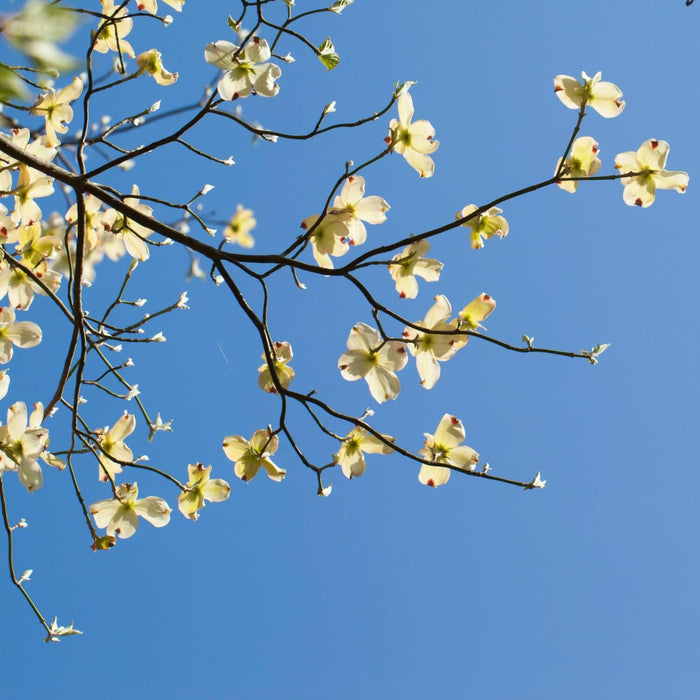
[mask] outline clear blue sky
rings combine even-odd
[[[690,172],[688,193],[661,192],[649,210],[624,206],[620,183],[585,183],[574,196],[552,188],[507,204],[510,235],[472,252],[464,228],[435,241],[432,252],[447,265],[439,283],[422,286],[418,300],[398,302],[386,271],[368,279],[409,318],[422,319],[435,294],[445,293],[457,308],[485,290],[499,302],[487,325],[490,334],[516,344],[525,332],[539,345],[571,350],[613,343],[596,368],[578,360],[510,353],[474,340],[444,368],[432,392],[420,388],[413,363],[403,371],[400,399],[377,408],[363,383],[345,384],[335,368],[352,324],[373,321],[347,283],[308,276],[304,293],[285,277],[271,286],[277,298],[270,319],[276,337],[293,343],[297,388],[331,398],[349,412],[375,407],[374,425],[416,451],[446,411],[462,418],[470,444],[502,475],[529,481],[539,469],[548,487],[530,492],[457,475],[436,491],[419,485],[416,466],[396,456],[370,456],[364,477],[348,482],[338,472],[330,499],[317,499],[314,479],[283,444],[276,459],[289,473],[280,485],[260,475],[248,486],[237,480],[219,445],[224,434],[248,435],[277,416],[277,402],[255,387],[261,348],[225,290],[184,279],[189,257],[173,248],[137,271],[133,295],[147,297],[154,309],[188,289],[192,308],[159,324],[169,342],[135,354],[135,376],[150,408],[174,419],[176,431],[148,444],[143,433],[130,445],[184,479],[187,462],[204,461],[233,486],[229,502],[207,506],[196,524],[174,512],[171,525],[159,531],[143,522],[136,536],[106,553],[93,554],[65,473],[48,472],[45,487],[32,496],[12,487],[12,509],[31,524],[17,535],[17,568],[34,568],[30,589],[47,614],[86,632],[55,645],[41,644],[42,631],[8,582],[0,599],[2,696],[9,698],[124,698],[467,698],[555,700],[696,698],[698,604],[694,550],[697,516],[697,324],[698,196],[694,179],[700,159],[696,47],[700,7],[650,0],[435,3],[359,0],[339,17],[329,14],[308,23],[308,34],[318,45],[329,32],[343,60],[332,74],[291,43],[297,63],[284,66],[277,98],[245,100],[244,115],[274,129],[304,130],[330,100],[337,100],[337,120],[354,120],[386,104],[395,81],[418,80],[412,91],[417,117],[431,120],[440,142],[434,178],[421,181],[397,154],[365,173],[368,193],[382,195],[391,205],[387,223],[369,229],[370,243],[384,242],[449,222],[456,211],[549,177],[576,119],[553,95],[552,77],[599,71],[624,91],[625,113],[609,121],[591,111],[580,132],[599,141],[604,173],[611,173],[614,156],[654,137],[671,143],[668,168]],[[156,196],[187,198],[208,181],[217,186],[205,201],[216,218],[228,218],[239,202],[256,211],[258,251],[275,252],[296,236],[300,219],[317,212],[347,159],[360,163],[380,150],[390,116],[361,130],[336,133],[312,143],[257,144],[220,120],[197,132],[197,144],[238,161],[230,170],[196,162],[175,148],[111,182]],[[145,24],[129,37],[140,51],[156,44],[181,82],[166,90],[143,78],[136,94],[145,106],[162,96],[166,108],[185,102],[212,73],[201,57],[206,42],[232,38],[220,3],[190,0],[168,30]],[[46,379],[31,372],[39,357],[52,372],[66,329],[46,319],[44,344],[13,359],[10,401],[47,399]],[[298,416],[298,431],[308,452],[324,462],[335,449]],[[112,424],[124,406],[95,399],[88,415],[95,426]],[[87,462],[82,468],[88,501],[108,497]],[[139,474],[142,492],[162,495],[175,507],[176,492]],[[100,283],[114,279],[104,263],[85,305],[99,307]],[[129,112],[116,100],[106,107],[114,119]]]

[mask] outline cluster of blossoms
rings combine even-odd
[[[7,298],[9,306],[0,308],[0,365],[11,361],[15,348],[29,349],[42,341],[42,331],[34,322],[17,320],[17,313],[29,309],[36,294],[54,293],[75,270],[76,230],[82,231],[83,284],[92,282],[95,264],[104,258],[115,261],[128,255],[136,261],[149,260],[151,230],[88,193],[65,213],[44,217],[39,201],[55,193],[53,179],[23,163],[0,155],[0,197],[14,198],[12,208],[0,203],[0,242],[6,254],[0,263],[0,299]],[[397,398],[401,387],[398,374],[413,356],[421,386],[430,391],[440,379],[442,364],[453,358],[495,309],[496,301],[484,292],[455,314],[446,295],[438,294],[422,320],[407,324],[398,339],[363,323],[356,323],[348,334],[347,349],[337,361],[341,376],[348,381],[366,380],[371,395],[379,404]],[[111,426],[93,430],[86,443],[98,458],[98,479],[109,484],[113,495],[89,506],[97,527],[106,529],[106,536],[95,539],[95,548],[107,547],[134,534],[142,517],[156,527],[168,525],[172,508],[158,495],[140,498],[137,483],[115,483],[138,459],[126,442],[136,428],[136,416],[125,411]],[[367,241],[367,225],[385,223],[390,206],[380,195],[365,195],[365,177],[349,175],[328,208],[301,221],[318,267],[332,269],[334,260]],[[215,87],[221,100],[232,101],[252,96],[273,97],[278,94],[281,68],[272,62],[271,48],[262,36],[240,34],[240,44],[222,40],[206,44],[204,61],[222,71]],[[45,409],[38,403],[30,415],[23,401],[10,405],[5,426],[0,424],[0,473],[16,471],[22,485],[31,492],[42,486],[43,476],[39,461],[61,469],[64,463],[48,451],[49,433],[42,425]],[[652,138],[636,150],[616,155],[625,204],[647,207],[654,203],[656,190],[686,191],[688,174],[665,170],[669,144]],[[29,109],[29,113],[44,120],[44,134],[33,139],[29,129],[16,129],[3,138],[32,157],[54,161],[74,115],[72,104],[82,96],[84,85],[78,76],[59,89],[48,86]],[[175,84],[179,75],[164,68],[161,53],[153,48],[138,54],[128,40],[134,24],[125,4],[102,0],[102,14],[91,45],[100,54],[117,54],[120,72],[126,72],[125,56],[137,64],[130,78],[149,74],[161,87]],[[432,488],[446,483],[453,469],[474,473],[480,455],[465,444],[465,428],[457,417],[445,412],[434,433],[425,433],[419,481]],[[439,146],[432,123],[424,119],[414,120],[414,103],[407,83],[397,92],[397,117],[390,121],[386,152],[398,152],[421,177],[432,177],[435,165],[431,157]],[[234,463],[235,476],[248,483],[262,468],[271,480],[281,482],[287,473],[271,459],[279,447],[279,431],[269,427],[256,430],[249,440],[238,434],[224,437],[223,454]],[[582,72],[582,81],[562,74],[554,78],[555,94],[567,108],[578,109],[582,120],[587,106],[609,119],[623,112],[622,91],[615,85]],[[387,266],[400,299],[416,298],[419,278],[427,282],[438,281],[444,264],[428,255],[431,244],[419,237],[393,256]],[[390,454],[396,438],[374,431],[361,421],[343,438],[332,460],[349,480],[365,473],[367,454]],[[178,508],[184,517],[196,521],[207,502],[222,502],[230,496],[230,486],[225,480],[211,477],[212,466],[188,464],[188,481],[179,485]],[[594,178],[602,166],[598,144],[590,135],[577,138],[557,164],[554,179],[559,187],[573,194],[581,180]],[[505,238],[510,227],[500,208],[468,204],[457,212],[455,223],[468,229],[470,247],[480,249],[493,237]],[[258,374],[258,386],[267,393],[285,393],[295,376],[291,343],[278,341],[268,343]],[[253,211],[240,204],[224,228],[223,240],[249,249],[255,244],[251,232],[257,223]],[[153,217],[153,208],[140,202],[140,190],[135,184],[122,201],[143,217]],[[137,10],[157,14],[156,0],[136,0]],[[0,399],[8,392],[9,376],[5,370],[0,371]],[[334,49],[329,40],[320,51],[329,61]],[[163,0],[179,13],[185,0]],[[538,474],[526,488],[542,488],[545,483]],[[54,623],[56,636],[73,632]],[[150,430],[170,429],[159,420]],[[213,94],[210,104],[220,104]]]
[[[666,141],[650,139],[643,143],[636,152],[632,151],[617,154],[614,163],[622,176],[621,181],[624,188],[623,199],[626,204],[646,208],[654,202],[656,190],[672,190],[684,194],[690,178],[686,172],[664,170],[670,147]],[[568,75],[559,75],[554,78],[555,94],[566,107],[583,111],[588,104],[603,117],[612,118],[622,113],[626,102],[621,100],[622,92],[614,83],[602,81],[600,71],[592,78],[582,71],[582,82]],[[592,137],[584,136],[575,140],[566,159],[559,159],[555,172],[559,187],[569,192],[575,192],[579,181],[594,176],[601,167],[598,145]]]
[[[111,52],[117,53],[123,63],[125,55],[136,60],[137,68],[137,74],[151,75],[159,85],[165,86],[174,84],[178,78],[178,73],[172,73],[163,66],[161,53],[155,49],[150,49],[141,53],[137,56],[132,46],[126,39],[133,27],[133,20],[128,15],[128,9],[115,4],[113,0],[101,0],[103,19],[100,23],[95,34],[94,45],[94,51],[105,54]],[[137,0],[138,9],[154,15],[157,13],[157,0]],[[182,11],[184,0],[164,0],[167,4],[178,12]]]
[[[386,212],[391,208],[384,199],[376,195],[364,196],[365,188],[365,179],[360,176],[351,176],[345,182],[339,194],[335,197],[331,208],[322,215],[315,214],[303,220],[301,225],[303,230],[310,231],[309,238],[315,260],[320,267],[333,268],[331,257],[339,257],[347,253],[351,246],[364,244],[367,237],[366,223],[374,225],[386,222]]]
[[[407,351],[416,358],[416,365],[421,385],[430,390],[440,377],[440,362],[444,362],[453,357],[458,350],[466,345],[469,337],[468,332],[474,332],[495,307],[495,300],[483,293],[467,304],[456,318],[448,320],[452,313],[450,302],[444,295],[438,295],[423,320],[404,330],[402,340],[390,340],[385,338],[375,329],[363,323],[358,323],[351,329],[347,342],[347,351],[339,358],[338,367],[343,377],[350,382],[364,378],[374,399],[379,403],[396,398],[400,390],[400,382],[396,373],[406,366],[408,359]]]

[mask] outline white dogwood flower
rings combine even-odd
[[[437,333],[431,333],[427,331],[444,331],[457,330],[457,321],[447,322],[452,312],[450,303],[445,295],[437,295],[433,305],[428,311],[423,321],[417,321],[416,325],[426,329],[425,333],[406,326],[402,336],[407,339],[409,352],[416,358],[416,367],[423,387],[429,390],[435,385],[440,376],[440,363],[449,360],[465,342],[466,336]]]
[[[0,364],[5,364],[11,360],[13,353],[13,346],[25,349],[37,346],[42,341],[42,333],[41,329],[37,324],[30,321],[25,321],[15,322],[15,313],[13,309],[9,307],[2,307],[0,310]]]
[[[430,244],[427,240],[421,239],[403,249],[400,253],[393,257],[389,269],[391,275],[395,282],[396,289],[400,298],[415,298],[418,293],[418,285],[416,277],[420,277],[429,282],[438,281],[443,265],[439,260],[423,257],[429,250]]]
[[[680,193],[684,193],[689,182],[689,177],[687,173],[682,171],[668,171],[664,170],[670,147],[666,141],[653,139],[649,139],[643,143],[636,152],[631,151],[618,154],[615,159],[615,166],[622,174],[629,173],[641,173],[634,176],[620,178],[624,187],[623,196],[624,202],[631,206],[649,207],[654,201],[656,189],[674,190]]]
[[[378,331],[362,323],[358,323],[352,328],[347,341],[348,351],[339,358],[338,367],[343,377],[350,382],[365,378],[372,396],[379,403],[396,398],[400,390],[400,382],[395,373],[406,366],[407,355],[404,343],[396,341],[383,341]]]
[[[222,99],[229,100],[246,97],[253,92],[265,97],[272,97],[278,93],[279,87],[276,81],[281,75],[281,69],[275,64],[267,63],[271,56],[269,45],[265,39],[258,37],[253,37],[243,50],[239,52],[239,47],[229,41],[221,40],[206,45],[204,57],[207,62],[225,71],[224,76],[218,81],[217,90]]]
[[[582,82],[570,76],[564,75],[559,75],[554,78],[554,89],[557,96],[565,106],[571,109],[578,109],[584,104],[588,104],[603,117],[610,118],[617,116],[623,111],[625,104],[621,99],[623,93],[617,86],[609,82],[601,81],[602,72],[597,73],[591,78],[585,72],[581,72]]]
[[[474,465],[478,462],[479,456],[471,447],[461,445],[465,438],[465,432],[462,422],[454,416],[446,413],[442,418],[434,434],[425,433],[425,447],[418,452],[427,460],[453,466],[466,471],[474,471]],[[447,467],[429,465],[423,464],[419,474],[419,481],[427,486],[436,487],[445,483],[450,479],[451,470]]]
[[[345,182],[339,194],[335,198],[330,213],[337,216],[348,226],[348,240],[351,245],[359,245],[365,242],[367,233],[363,221],[374,225],[386,221],[386,213],[390,208],[387,202],[379,196],[375,195],[365,197],[365,179],[360,176],[351,176]]]
[[[364,454],[389,454],[393,451],[390,446],[363,428],[358,426],[352,429],[344,439],[338,453],[334,455],[335,464],[340,464],[344,475],[349,479],[361,476],[365,472],[366,466]],[[392,442],[396,439],[384,434],[387,440]]]
[[[435,131],[431,123],[426,120],[419,120],[411,122],[414,112],[414,108],[412,98],[408,92],[403,92],[398,99],[398,119],[392,119],[389,126],[391,135],[385,139],[394,151],[404,156],[405,160],[423,177],[431,177],[434,172],[434,161],[428,156],[438,150],[439,142],[434,140]]]
[[[558,160],[555,173],[567,177],[586,177],[594,175],[598,172],[602,164],[598,156],[599,150],[597,142],[591,137],[585,136],[575,140],[562,169],[562,158]],[[556,185],[567,192],[574,193],[577,189],[579,180],[559,180]]]
[[[486,211],[475,215],[460,225],[471,229],[470,241],[472,249],[479,249],[484,247],[484,241],[494,236],[502,238],[508,235],[509,229],[508,223],[504,217],[500,216],[502,210],[496,207],[491,207]],[[478,211],[479,207],[473,204],[469,204],[456,214],[456,219],[462,219]]]
[[[255,432],[249,441],[239,435],[225,437],[223,441],[223,449],[228,459],[234,462],[234,471],[237,477],[247,482],[253,479],[261,467],[265,470],[269,478],[277,482],[282,481],[286,474],[286,470],[279,468],[269,457],[277,451],[279,444],[278,436],[272,435],[268,429],[260,429]]]
[[[199,516],[199,511],[205,507],[205,501],[220,502],[229,498],[230,492],[230,485],[222,479],[210,479],[212,466],[205,467],[202,463],[188,464],[188,472],[189,480],[186,486],[187,490],[181,492],[178,497],[178,508],[183,515],[192,520],[197,520]]]
[[[136,481],[132,484],[125,483],[118,485],[115,492],[115,498],[98,501],[90,506],[90,511],[98,528],[106,528],[107,535],[115,535],[122,539],[130,538],[135,532],[138,526],[138,518],[142,517],[156,527],[163,527],[169,523],[171,510],[166,501],[159,497],[151,496],[138,500],[138,487]]]

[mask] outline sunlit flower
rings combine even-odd
[[[367,233],[363,221],[374,225],[386,221],[386,212],[390,207],[384,199],[376,195],[364,197],[365,187],[365,179],[360,176],[351,176],[345,182],[339,194],[335,198],[330,213],[339,217],[346,225],[348,229],[348,240],[351,245],[359,245],[365,242]]]
[[[396,398],[400,390],[400,382],[395,373],[406,366],[407,355],[404,343],[396,341],[383,341],[378,331],[362,323],[358,323],[352,328],[347,341],[348,351],[339,358],[338,367],[343,377],[350,382],[365,378],[372,396],[379,403]]]
[[[163,66],[161,53],[155,49],[151,49],[138,55],[136,58],[137,65],[140,70],[152,76],[157,84],[164,86],[168,86],[173,84],[178,80],[179,74],[170,72]]]
[[[568,156],[562,167],[562,158],[559,159],[554,173],[565,177],[588,177],[596,174],[602,165],[598,156],[599,150],[597,142],[591,137],[585,136],[575,140]],[[561,189],[572,193],[576,191],[579,184],[579,180],[561,180],[556,183]]]
[[[460,225],[471,229],[470,241],[472,249],[481,249],[484,245],[483,241],[495,236],[502,238],[508,235],[509,229],[508,223],[504,217],[500,216],[502,210],[496,207],[492,207],[486,211],[475,215]],[[474,213],[480,208],[475,205],[471,204],[466,206],[456,214],[456,219],[461,219]]]
[[[371,454],[388,454],[393,451],[390,446],[358,425],[344,439],[338,453],[334,455],[335,464],[340,464],[344,475],[349,479],[361,476],[366,468],[364,453]],[[395,438],[384,435],[388,441],[393,442]]]
[[[113,209],[105,211],[102,221],[104,228],[121,239],[127,252],[132,258],[143,261],[147,260],[151,256],[146,240],[153,232],[144,226],[139,224]],[[125,197],[125,203],[134,209],[147,216],[152,216],[152,207],[140,203],[139,196],[140,192],[137,185],[132,185],[132,194]],[[105,250],[106,254],[111,258],[110,253]]]
[[[461,445],[465,438],[465,432],[462,422],[451,414],[444,414],[434,434],[425,433],[425,446],[419,453],[427,460],[453,466],[466,471],[474,471],[474,465],[478,462],[479,456],[471,447]],[[444,484],[449,480],[451,472],[450,468],[423,464],[419,474],[419,481],[424,484],[433,487]]]
[[[392,258],[393,262],[389,266],[390,273],[395,282],[396,289],[400,298],[415,298],[418,293],[418,285],[416,277],[420,277],[429,282],[438,281],[443,265],[438,259],[424,258],[430,247],[430,243],[426,239],[421,239],[403,249],[400,253]]]
[[[42,217],[42,211],[34,199],[50,196],[54,191],[52,178],[45,176],[41,173],[20,163],[18,183],[13,192],[15,199],[15,207],[13,213],[13,218],[17,224],[21,221],[24,226],[40,221]]]
[[[315,227],[310,236],[313,255],[318,265],[325,268],[333,268],[331,257],[339,257],[347,253],[349,249],[349,229],[347,223],[340,217],[327,212],[321,222]],[[303,220],[301,226],[303,230],[310,230],[319,219],[319,215],[315,214]]]
[[[84,197],[85,229],[88,248],[92,250],[98,247],[105,232],[105,224],[104,220],[105,212],[101,210],[102,202],[94,196],[87,193]],[[77,223],[78,215],[78,206],[75,202],[66,212],[65,219],[69,224],[73,224]],[[110,214],[110,219],[114,221],[114,216]]]
[[[2,307],[0,310],[0,364],[4,364],[10,361],[13,354],[13,346],[21,348],[29,348],[37,346],[41,342],[42,336],[42,332],[40,327],[35,323],[28,321],[15,322],[15,313],[13,309],[8,307]]]
[[[133,19],[126,17],[128,10],[125,6],[117,10],[113,0],[101,0],[103,15],[114,18],[110,20],[106,19],[99,24],[94,45],[94,50],[100,53],[106,53],[113,51],[134,58],[135,54],[131,44],[124,39],[131,31],[133,27]]]
[[[98,528],[106,528],[107,535],[115,535],[122,539],[130,538],[135,532],[138,526],[138,518],[142,517],[156,527],[163,527],[169,523],[171,510],[166,501],[160,497],[150,496],[139,500],[137,482],[132,484],[126,483],[118,485],[115,492],[115,498],[98,501],[90,506],[90,511]]]
[[[230,492],[230,485],[222,479],[210,479],[211,466],[206,467],[201,463],[187,465],[189,480],[186,486],[187,490],[181,492],[178,497],[178,508],[184,516],[192,520],[197,520],[199,516],[199,511],[205,507],[205,501],[220,502],[228,499]]]
[[[254,238],[250,235],[250,231],[255,227],[257,222],[255,218],[252,210],[244,208],[241,204],[238,204],[236,211],[224,230],[223,235],[224,239],[230,243],[236,243],[244,248],[252,248],[254,245]]]
[[[43,404],[39,403],[34,404],[34,409],[28,419],[26,406],[24,402],[16,402],[7,410],[7,424],[0,427],[0,472],[8,470],[17,471],[21,483],[28,491],[32,492],[40,488],[43,483],[43,475],[37,460],[42,454],[49,443],[49,434],[47,429],[40,427],[44,417],[44,409]]]
[[[399,119],[392,119],[389,126],[391,132],[387,140],[395,152],[403,155],[407,162],[423,177],[432,177],[434,170],[434,161],[428,156],[438,150],[439,142],[434,140],[435,130],[428,120],[419,120],[411,123],[414,112],[413,102],[409,92],[403,92],[398,99],[398,111]]]
[[[496,304],[495,300],[486,293],[482,293],[466,305],[459,313],[460,328],[466,330],[474,331],[484,326],[480,323],[484,320],[492,313],[495,308]],[[467,337],[465,336],[465,343]]]
[[[293,357],[293,352],[289,342],[273,342],[272,351],[274,358],[275,373],[279,382],[283,389],[287,389],[295,375],[295,370],[287,365]],[[278,393],[273,380],[269,365],[266,362],[258,368],[259,375],[258,382],[260,388],[269,393]],[[266,359],[264,352],[261,358]]]
[[[277,451],[279,444],[278,437],[265,429],[256,430],[249,442],[241,436],[226,436],[223,441],[223,449],[227,457],[235,463],[234,470],[237,477],[247,482],[254,478],[261,467],[266,471],[269,478],[278,482],[284,478],[286,471],[278,467],[269,457]]]
[[[98,456],[100,465],[99,474],[100,481],[105,481],[123,471],[123,465],[119,462],[133,462],[133,451],[123,442],[134,430],[136,424],[135,415],[125,412],[109,430],[96,431],[101,449]]]
[[[428,390],[432,388],[440,377],[440,367],[439,362],[444,362],[450,359],[464,343],[463,336],[419,331],[413,328],[407,327],[403,332],[403,337],[407,339],[409,352],[416,358],[416,365],[422,386]],[[449,301],[445,295],[437,295],[433,305],[427,313],[423,321],[419,321],[415,323],[429,331],[446,331],[457,330],[457,322],[447,322],[452,310]]]
[[[30,114],[41,115],[45,117],[46,133],[48,138],[46,144],[48,146],[58,146],[60,142],[56,136],[56,132],[63,134],[68,131],[67,125],[73,120],[73,111],[69,103],[75,100],[81,95],[83,88],[83,82],[76,76],[70,84],[57,92],[50,88],[47,93],[40,95],[30,110]]]
[[[31,305],[36,292],[45,294],[44,290],[37,284],[31,276],[17,267],[12,266],[6,261],[1,261],[0,266],[0,300],[7,295],[11,306],[16,309],[27,310]],[[61,277],[60,273],[50,269],[46,260],[34,265],[32,272],[34,277],[41,280],[52,291],[56,291],[60,285]],[[23,257],[22,263],[27,265],[27,261]]]
[[[624,110],[625,102],[620,99],[623,92],[613,83],[601,81],[602,72],[598,72],[591,78],[586,73],[581,72],[583,83],[570,76],[564,75],[559,75],[554,78],[554,89],[557,96],[565,106],[571,109],[578,109],[584,104],[588,104],[602,116],[608,118],[617,116]]]
[[[621,182],[624,187],[623,199],[626,204],[633,206],[648,207],[654,202],[656,189],[673,190],[684,194],[689,181],[688,173],[681,171],[668,171],[664,170],[670,148],[668,142],[661,140],[649,139],[643,143],[636,152],[631,151],[618,154],[615,159],[615,166],[622,174],[629,173],[642,173],[638,175],[621,178]]]
[[[225,71],[224,75],[218,82],[217,91],[224,100],[231,100],[248,96],[252,92],[268,98],[278,93],[279,87],[276,81],[281,75],[281,69],[275,64],[267,63],[272,55],[265,39],[258,37],[254,37],[236,57],[239,47],[230,42],[223,40],[208,44],[205,49],[205,61]]]

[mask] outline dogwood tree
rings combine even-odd
[[[588,350],[539,346],[527,334],[517,343],[488,333],[483,323],[498,310],[489,290],[471,289],[452,301],[439,289],[442,270],[461,261],[431,258],[431,242],[462,226],[468,230],[465,258],[522,225],[508,216],[509,202],[554,186],[572,194],[587,181],[606,181],[622,190],[624,205],[650,207],[658,190],[686,191],[688,174],[666,169],[670,144],[654,137],[605,161],[587,127],[597,119],[624,118],[623,90],[598,74],[555,75],[553,91],[572,127],[547,177],[479,203],[460,200],[458,212],[435,212],[436,225],[421,231],[389,230],[392,212],[374,166],[387,159],[393,169],[410,169],[415,178],[430,178],[439,166],[440,147],[431,110],[412,81],[400,81],[388,88],[385,103],[366,115],[341,115],[334,102],[318,106],[316,122],[305,131],[266,128],[257,121],[258,107],[268,116],[288,74],[296,70],[295,55],[307,54],[318,59],[317,71],[332,70],[341,60],[330,37],[316,36],[319,17],[328,21],[328,33],[354,0],[298,8],[293,0],[241,0],[226,23],[211,22],[211,41],[202,47],[199,65],[178,65],[178,55],[158,49],[158,29],[187,22],[187,13],[208,11],[182,0],[163,0],[174,18],[154,1],[85,0],[77,6],[32,0],[1,18],[0,100],[3,105],[0,139],[0,298],[0,397],[6,402],[0,433],[0,503],[9,553],[9,576],[53,641],[79,631],[46,617],[26,586],[31,574],[14,569],[15,536],[31,519],[31,512],[17,512],[12,503],[18,490],[37,492],[69,479],[75,496],[66,506],[80,509],[93,550],[107,550],[136,535],[140,518],[160,529],[171,521],[175,504],[181,517],[196,521],[205,505],[230,501],[232,476],[246,483],[262,472],[282,488],[290,470],[308,471],[317,495],[329,497],[333,484],[360,477],[391,453],[403,457],[406,477],[433,488],[446,484],[452,475],[494,481],[532,491],[546,486],[539,468],[526,462],[503,469],[492,466],[475,450],[480,438],[444,407],[436,431],[419,436],[391,435],[382,425],[382,403],[401,400],[402,384],[414,382],[429,391],[440,381],[447,364],[469,363],[467,345],[480,342],[520,354],[540,353],[596,364],[607,343],[587,344]],[[160,418],[169,408],[150,405],[146,379],[128,354],[131,347],[158,353],[170,344],[155,319],[187,324],[189,298],[179,274],[158,277],[171,302],[155,309],[139,293],[140,276],[172,245],[188,259],[189,277],[218,288],[222,304],[233,305],[256,339],[245,351],[259,390],[272,395],[267,416],[250,435],[231,415],[232,434],[221,433],[221,461],[161,465],[158,455],[160,432],[191,442],[184,417]],[[332,182],[313,182],[318,204],[283,231],[266,230],[266,213],[234,200],[226,211],[206,207],[206,194],[229,183],[235,157],[199,144],[205,129],[219,129],[222,145],[243,132],[272,150],[283,141],[306,143],[338,130],[368,131],[366,159],[341,164]],[[287,286],[318,295],[341,282],[353,290],[352,300],[337,312],[347,325],[347,348],[325,344],[323,324],[318,325],[319,362],[337,366],[337,392],[356,380],[365,390],[350,412],[334,393],[317,391],[313,374],[295,372],[295,339],[279,335],[273,318]],[[173,147],[208,165],[206,182],[178,166],[177,176],[193,193],[185,201],[169,191],[173,179],[152,174],[151,165],[168,170]],[[47,323],[66,329],[51,336],[52,363],[37,368],[28,361],[12,373],[14,361],[47,342]],[[184,76],[199,87],[188,102],[162,107],[169,90]],[[29,396],[14,390],[23,373],[40,374],[40,390]],[[137,456],[129,444],[139,432],[154,442],[151,457]],[[300,436],[299,424],[308,418],[317,430],[313,440]],[[424,299],[422,320],[404,305],[416,297]],[[283,442],[295,458],[281,462],[276,453]],[[149,91],[128,91],[132,81],[148,81]],[[447,488],[467,488],[466,479],[453,479]],[[382,125],[383,141],[375,138],[376,124]],[[149,34],[133,31],[148,24]]]

